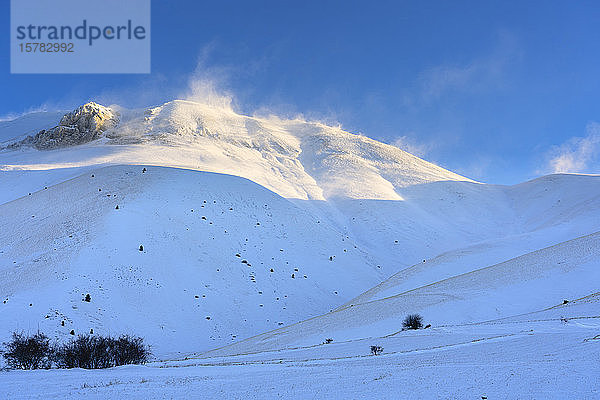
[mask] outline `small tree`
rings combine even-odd
[[[383,351],[383,347],[379,346],[371,346],[370,349],[372,354],[374,355],[378,355],[382,353]]]
[[[52,349],[50,345],[50,339],[44,334],[39,332],[32,336],[29,336],[22,333],[13,332],[12,339],[8,342],[4,343],[6,350],[2,352],[4,357],[11,368],[22,369],[29,369],[50,368],[51,364],[51,359]]]
[[[410,314],[404,319],[403,324],[403,328],[406,329],[418,329],[422,328],[423,324],[422,322],[423,320],[422,316],[418,314]]]

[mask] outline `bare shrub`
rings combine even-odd
[[[95,369],[106,368],[128,364],[139,364],[146,363],[151,355],[149,347],[144,344],[142,338],[127,335],[123,335],[117,339],[108,337],[85,335],[81,335],[56,349],[54,359],[59,368],[76,368]]]
[[[58,366],[64,368],[77,368],[94,369],[107,368],[113,366],[112,359],[112,339],[99,336],[84,335],[83,334],[63,345],[56,347],[54,360]]]
[[[142,338],[128,335],[121,335],[118,339],[114,340],[113,359],[115,365],[138,364],[143,364],[147,362],[151,355],[151,351],[149,347],[145,345]]]
[[[128,364],[142,364],[147,362],[151,356],[151,351],[141,337],[126,335],[116,338],[91,335],[93,328],[88,335],[79,335],[64,344],[50,345],[50,339],[44,334],[39,332],[32,336],[14,332],[10,341],[3,344],[3,348],[0,352],[6,360],[9,367],[13,369],[29,369],[50,368],[53,364],[60,368],[76,368],[95,369],[106,368]]]
[[[13,332],[11,341],[4,343],[5,350],[2,353],[7,363],[11,368],[18,369],[29,369],[50,368],[51,364],[51,358],[52,348],[50,344],[50,339],[44,334],[39,332],[32,336],[26,335],[22,333]]]

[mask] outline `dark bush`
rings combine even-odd
[[[374,355],[378,355],[382,353],[383,352],[383,348],[380,346],[371,346],[370,349],[372,354]]]
[[[88,335],[80,335],[65,344],[53,346],[50,345],[50,340],[44,333],[38,333],[32,336],[14,332],[10,341],[4,344],[4,351],[0,351],[6,360],[10,368],[19,369],[29,369],[50,368],[53,363],[59,368],[78,368],[93,369],[106,368],[128,364],[139,364],[146,363],[151,355],[150,348],[144,344],[143,339],[135,336],[125,335],[116,338]]]
[[[78,335],[78,337],[56,348],[54,358],[57,365],[62,368],[79,368],[92,369],[107,368],[113,366],[112,357],[113,339],[98,336],[84,335]]]
[[[50,344],[50,339],[44,334],[39,332],[32,336],[29,336],[22,333],[13,332],[12,339],[4,344],[6,350],[2,352],[7,363],[11,368],[20,369],[29,369],[50,368],[51,364],[51,360],[52,348]]]
[[[147,362],[151,354],[150,350],[143,342],[143,338],[124,335],[116,339],[108,337],[85,335],[80,335],[75,339],[73,339],[68,343],[58,347],[55,351],[54,359],[59,368],[78,368],[93,369],[106,368],[128,364],[141,364]]]
[[[127,335],[123,335],[114,341],[113,356],[113,360],[116,366],[130,364],[142,364],[147,362],[151,355],[150,348],[144,344],[142,338]]]
[[[418,314],[410,314],[404,319],[403,324],[403,328],[406,329],[418,329],[422,328],[423,324],[422,322],[423,320],[422,316]]]

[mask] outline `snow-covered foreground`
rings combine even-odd
[[[596,399],[600,394],[599,368],[600,346],[600,316],[596,301],[594,308],[589,305],[559,308],[516,318],[468,326],[449,326],[420,331],[403,332],[384,338],[378,337],[290,350],[215,358],[197,358],[180,361],[167,361],[144,366],[134,366],[92,371],[86,370],[13,371],[0,374],[0,396],[12,399],[122,398],[137,399],[200,398],[229,398],[233,399],[262,398],[319,399],[325,398],[430,399],[532,399]],[[383,355],[373,356],[369,353],[370,344],[384,347]]]
[[[41,136],[44,148],[64,147],[42,151],[17,143],[36,144],[31,135],[49,127],[52,115],[36,114],[0,124],[0,282],[0,343],[14,331],[41,331],[62,342],[79,333],[140,335],[153,347],[154,359],[150,365],[97,371],[65,370],[0,372],[0,398],[490,398],[598,398],[600,349],[600,176],[550,175],[510,187],[477,183],[384,144],[325,125],[298,120],[246,117],[224,110],[181,100],[146,110],[110,110],[95,104],[85,108],[119,121],[115,128],[91,131],[89,122],[55,129]],[[401,331],[402,318],[418,311],[432,327],[417,331]],[[383,355],[370,356],[370,345],[384,346]],[[54,137],[62,132],[77,132],[77,137]],[[99,138],[74,146],[83,137]]]

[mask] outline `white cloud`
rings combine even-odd
[[[587,125],[586,130],[586,136],[582,137],[574,137],[562,144],[551,149],[549,153],[549,161],[546,169],[551,172],[556,173],[571,173],[600,172],[596,169],[600,166],[600,123],[593,122]],[[592,171],[595,167],[596,171]]]

